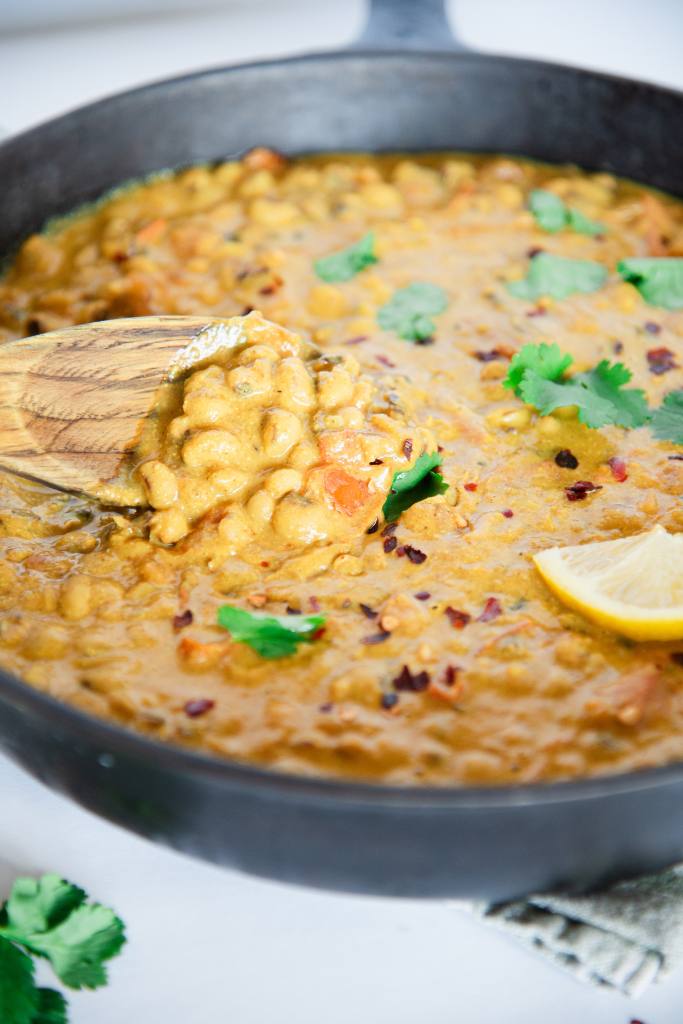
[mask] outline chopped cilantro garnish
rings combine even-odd
[[[277,616],[266,613],[251,612],[229,605],[222,605],[218,610],[217,620],[219,625],[230,632],[234,640],[246,644],[264,658],[273,659],[289,656],[295,653],[299,644],[314,640],[318,632],[325,624],[326,616],[322,614],[307,616]]]
[[[572,362],[571,356],[562,353],[556,344],[526,344],[513,359],[504,385],[511,389],[528,404],[534,406],[541,415],[546,415],[558,408],[574,405],[578,407],[579,420],[589,427],[597,428],[611,424],[631,428],[642,426],[650,418],[644,390],[624,388],[633,375],[622,363],[610,364],[604,359],[594,369],[564,379],[564,374]]]
[[[14,884],[9,898],[0,911],[0,1020],[5,1024],[65,1024],[67,1017],[66,1003],[61,993],[51,989],[39,988],[35,985],[32,954],[46,958],[61,981],[70,988],[96,988],[107,983],[104,962],[117,954],[125,941],[123,925],[113,911],[98,904],[86,903],[86,893],[55,875],[44,875],[41,879],[20,878]]]
[[[399,518],[400,514],[415,503],[436,495],[445,493],[449,486],[436,470],[442,463],[442,456],[437,452],[421,454],[411,469],[396,473],[393,478],[389,494],[384,503],[382,511],[386,520],[392,522]]]
[[[549,381],[559,381],[573,361],[571,355],[562,353],[557,343],[548,344],[544,343],[536,344],[530,343],[524,345],[512,358],[507,375],[503,383],[506,388],[513,389],[518,397],[521,397],[520,386],[526,370],[532,371],[542,378]]]
[[[617,271],[624,280],[634,285],[648,304],[674,310],[683,308],[683,258],[669,258],[644,257],[640,258],[628,258],[620,261],[617,265]]]
[[[559,299],[563,299],[576,292],[589,293],[599,289],[607,278],[607,271],[605,267],[594,261],[564,258],[549,253],[541,252],[532,257],[526,278],[507,283],[507,290],[517,298],[535,300],[543,296],[549,296]]]
[[[396,291],[389,301],[380,308],[377,315],[378,324],[385,330],[396,332],[401,338],[411,341],[422,341],[432,336],[436,328],[432,317],[443,312],[448,304],[446,292],[436,284],[416,282]]]
[[[670,441],[677,444],[683,444],[683,390],[679,390],[670,393],[665,397],[660,407],[652,414],[652,430],[657,439]]]
[[[317,275],[322,280],[330,283],[348,281],[364,269],[379,261],[374,251],[375,238],[373,233],[369,232],[355,244],[334,252],[315,261],[314,268]]]
[[[579,233],[593,236],[603,233],[605,229],[603,225],[586,217],[581,211],[567,206],[560,197],[549,191],[542,189],[535,189],[529,195],[529,207],[539,227],[552,234],[567,228]]]

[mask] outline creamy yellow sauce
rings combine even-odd
[[[296,336],[276,332],[255,358],[250,343],[230,363],[200,369],[184,380],[164,443],[145,453],[139,479],[151,508],[116,512],[5,476],[0,494],[0,665],[54,696],[149,734],[225,756],[299,772],[407,783],[467,784],[564,778],[659,764],[683,757],[683,669],[676,644],[635,644],[603,630],[560,605],[540,579],[530,556],[545,547],[628,536],[660,523],[673,533],[683,529],[683,463],[646,428],[588,430],[569,410],[541,418],[501,385],[512,355],[526,342],[556,342],[585,370],[604,358],[624,361],[653,404],[683,384],[683,313],[653,308],[614,272],[626,255],[683,255],[682,204],[610,177],[504,158],[328,156],[291,161],[257,150],[242,161],[181,172],[127,190],[25,242],[0,286],[0,338],[6,339],[103,318],[164,313],[231,317],[255,309]],[[325,613],[325,632],[288,659],[266,660],[216,625],[217,609],[224,603],[261,612]],[[524,275],[537,249],[568,257],[597,260],[610,270],[606,285],[591,293],[529,302],[510,295],[505,284]],[[439,284],[449,299],[427,344],[415,344],[379,327],[377,313],[396,291],[414,282]],[[412,506],[387,533],[380,513],[391,476],[436,444],[449,491]],[[529,190],[543,186],[606,227],[599,236],[541,231],[528,209]],[[346,282],[326,283],[315,274],[314,260],[355,242],[372,230],[378,261]],[[236,383],[265,384],[240,410]],[[580,480],[600,488],[570,502],[565,489]],[[575,469],[556,464],[556,455],[567,448],[579,463]],[[657,374],[659,349],[669,349],[673,368]]]

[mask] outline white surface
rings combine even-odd
[[[683,1001],[683,970],[634,1004],[617,995],[582,987],[513,944],[444,905],[333,896],[257,881],[182,858],[104,824],[41,787],[0,758],[0,819],[4,824],[0,858],[0,887],[4,893],[15,874],[55,869],[117,908],[128,924],[130,944],[111,968],[112,985],[100,993],[71,996],[73,1024],[307,1024],[575,1024],[627,1024],[633,1016],[652,1024],[680,1024]],[[22,35],[0,38],[0,123],[14,132],[109,91],[201,66],[346,43],[363,20],[361,3],[308,1],[233,3],[221,12]],[[544,57],[632,74],[682,87],[683,4],[678,0],[581,0],[559,4],[538,0],[459,0],[457,21],[465,41],[482,49]]]

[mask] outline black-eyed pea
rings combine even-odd
[[[77,621],[87,616],[91,612],[92,589],[91,579],[87,576],[75,574],[69,577],[60,588],[58,603],[59,610],[62,617],[70,621]]]
[[[0,591],[9,591],[13,588],[17,580],[17,575],[15,570],[9,565],[3,562],[0,562]]]
[[[172,508],[156,512],[150,519],[150,540],[154,543],[165,545],[171,545],[182,539],[188,533],[189,525],[186,516],[178,509]]]
[[[252,222],[263,227],[276,229],[288,226],[300,217],[300,211],[292,202],[272,200],[264,198],[257,198],[250,204],[249,213]]]
[[[350,375],[345,368],[336,365],[332,370],[320,372],[318,380],[318,401],[321,408],[326,409],[333,409],[350,404],[353,398],[354,384]]]
[[[304,545],[327,539],[333,521],[330,513],[323,505],[315,503],[297,493],[289,493],[276,506],[272,521],[273,529],[284,541],[297,545]]]
[[[345,294],[338,288],[330,284],[320,284],[314,286],[310,291],[307,302],[307,309],[314,316],[327,320],[333,320],[344,315],[349,307]]]
[[[230,388],[238,395],[243,398],[255,398],[262,397],[270,391],[271,385],[271,364],[269,360],[259,359],[248,367],[238,366],[229,371],[227,375],[227,382]]]
[[[312,378],[303,361],[297,357],[292,356],[282,360],[277,367],[274,382],[279,404],[288,409],[309,409],[315,405],[315,391]]]
[[[241,465],[244,457],[244,447],[230,431],[211,429],[196,433],[182,446],[182,460],[189,469],[199,470],[214,466],[219,467],[226,464],[231,465]]]
[[[303,482],[302,474],[296,470],[287,468],[276,470],[269,475],[264,484],[264,487],[276,502],[286,494],[293,491],[298,491],[301,489]]]
[[[320,452],[318,447],[307,441],[302,441],[292,450],[288,458],[288,462],[291,467],[297,470],[306,470],[320,461]]]
[[[218,526],[218,534],[222,542],[228,545],[233,552],[238,550],[251,541],[254,534],[252,526],[244,509],[236,504],[228,507]]]
[[[97,539],[93,535],[81,530],[77,530],[69,533],[58,539],[55,544],[55,548],[66,552],[84,554],[93,551],[97,546]],[[1,588],[1,572],[0,574],[0,590]]]
[[[64,657],[68,649],[69,643],[69,636],[67,630],[57,625],[50,625],[36,624],[30,630],[24,642],[22,652],[25,657],[30,660],[53,660]]]
[[[249,478],[248,474],[240,470],[232,468],[222,468],[213,472],[209,478],[209,482],[219,497],[223,499],[235,496],[241,492],[248,482]]]
[[[190,431],[190,422],[187,416],[181,415],[172,419],[169,424],[166,433],[167,440],[171,442],[179,442]]]
[[[215,426],[228,419],[234,408],[234,403],[229,392],[208,391],[200,390],[187,395],[184,400],[183,407],[184,412],[188,418],[190,429]]]
[[[487,417],[487,421],[491,427],[507,430],[518,430],[523,429],[528,426],[531,420],[531,411],[525,407],[520,408],[516,407],[509,408],[505,407],[492,411]]]
[[[397,188],[386,183],[378,182],[364,186],[359,192],[362,202],[367,206],[374,210],[385,212],[397,212],[403,209],[403,198]]]
[[[200,390],[213,390],[221,387],[224,383],[224,371],[219,365],[210,365],[200,370],[196,371],[186,378],[184,385],[184,392],[185,396]]]
[[[241,196],[247,198],[253,198],[263,196],[275,188],[275,180],[272,173],[264,168],[251,174],[244,179],[240,185],[238,191]]]
[[[359,430],[363,427],[364,421],[363,414],[360,409],[350,406],[339,410],[339,417],[343,427],[348,429]]]
[[[258,531],[264,528],[272,519],[275,508],[275,502],[272,496],[264,488],[254,493],[249,499],[246,506],[246,511],[253,528]]]
[[[142,465],[139,469],[139,473],[142,478],[149,503],[154,509],[165,509],[171,507],[178,498],[178,484],[175,474],[162,462],[153,460]]]
[[[285,409],[271,409],[266,412],[263,418],[261,429],[261,437],[263,449],[267,457],[271,459],[281,459],[299,442],[303,434],[303,425],[301,419],[294,413]]]
[[[262,344],[254,344],[246,347],[240,354],[237,359],[238,365],[248,366],[261,359],[273,362],[278,358],[278,354],[272,347]]]
[[[179,506],[190,521],[194,521],[206,512],[216,502],[216,492],[210,480],[191,477],[184,477],[179,482]]]

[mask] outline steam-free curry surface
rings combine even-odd
[[[660,523],[672,532],[683,530],[683,463],[645,428],[588,430],[569,410],[540,418],[502,386],[512,355],[526,342],[555,341],[584,369],[604,358],[623,360],[653,403],[682,385],[683,313],[653,308],[613,272],[618,259],[633,255],[683,255],[683,214],[679,203],[605,176],[503,158],[338,156],[287,161],[267,151],[255,151],[241,161],[164,176],[114,195],[95,208],[26,240],[0,286],[0,338],[9,339],[99,319],[163,313],[232,317],[256,309],[283,328],[238,349],[230,365],[203,367],[185,381],[164,445],[140,470],[150,509],[114,511],[4,475],[0,495],[0,665],[61,700],[165,740],[289,771],[405,783],[469,784],[567,778],[659,764],[683,758],[683,644],[634,644],[595,626],[554,599],[532,565],[531,554],[549,546],[628,536]],[[326,615],[325,631],[289,657],[268,661],[216,625],[217,608],[226,603],[253,611]],[[611,272],[605,287],[561,300],[522,301],[506,291],[536,250],[602,262]],[[418,281],[444,288],[448,302],[431,335],[412,342],[378,326],[377,312],[397,290]],[[391,475],[438,445],[447,492],[415,504],[387,531],[380,512]],[[542,186],[606,227],[600,235],[541,231],[528,209],[528,193]],[[378,261],[346,281],[327,283],[316,275],[313,262],[372,231]],[[579,500],[569,500],[566,489],[579,480],[597,485]],[[233,397],[249,395],[249,414],[236,418]],[[371,420],[375,447],[358,444]]]

